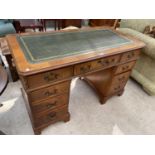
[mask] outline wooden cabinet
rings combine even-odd
[[[119,27],[119,24],[120,20],[118,19],[91,19],[89,20],[89,24],[91,27],[100,26],[104,26],[113,27],[114,28]]]
[[[82,24],[82,19],[59,19],[57,20],[58,22],[58,29],[62,29],[67,27],[70,26],[74,26],[80,28],[81,28]]]

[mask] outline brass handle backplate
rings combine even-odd
[[[89,66],[84,66],[80,68],[81,72],[84,72],[82,73],[90,71],[91,67],[91,65],[87,65]]]
[[[109,59],[107,60],[100,60],[97,62],[103,65],[109,65],[115,62],[115,59],[113,57],[110,61]]]
[[[57,89],[54,89],[53,92],[47,91],[44,93],[46,96],[50,96],[53,95],[57,93]]]
[[[48,116],[49,119],[52,120],[56,117],[56,112],[52,112],[54,113],[50,113]]]
[[[118,80],[121,81],[125,80],[127,78],[124,76],[120,77],[119,76]]]
[[[130,52],[127,56],[128,59],[130,59],[135,56],[135,53],[133,51],[131,54]]]
[[[51,108],[56,106],[57,102],[56,100],[54,103],[50,103],[46,105],[47,108]]]
[[[57,80],[59,76],[59,74],[51,72],[52,73],[46,73],[44,77],[44,80],[48,82],[55,80]]]
[[[127,66],[123,66],[122,69],[122,70],[126,70],[130,68],[129,67],[127,64]]]
[[[113,89],[117,91],[118,89],[119,91],[121,87],[119,86],[118,86]]]

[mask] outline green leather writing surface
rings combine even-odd
[[[27,59],[30,63],[37,63],[43,61],[50,60],[58,58],[62,58],[68,56],[87,53],[92,52],[97,52],[104,51],[107,49],[118,47],[127,44],[131,43],[132,41],[126,38],[120,36],[113,32],[109,30],[78,30],[80,31],[72,32],[68,32],[48,33],[39,34],[31,35],[22,35],[17,36],[17,39],[22,50]]]

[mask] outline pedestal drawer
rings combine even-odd
[[[136,62],[135,61],[131,61],[133,62],[126,63],[118,66],[115,73],[116,74],[122,73],[128,71],[132,69]]]
[[[25,78],[26,82],[27,88],[31,89],[33,88],[37,88],[37,87],[52,83],[53,82],[62,80],[66,78],[69,78],[73,76],[73,68],[72,66],[70,67],[64,68],[56,70],[54,70],[38,74],[33,75],[26,77],[26,80]]]
[[[140,52],[139,50],[135,50],[137,51],[133,51],[127,52],[122,55],[121,62],[125,62],[135,60],[139,58]]]
[[[28,93],[28,97],[31,103],[32,102],[37,102],[41,100],[46,99],[53,96],[61,94],[67,92],[69,92],[70,86],[70,81],[66,81],[68,82],[59,83],[61,84],[54,85],[44,88],[34,91]]]
[[[111,94],[121,91],[123,88],[124,90],[124,87],[126,83],[127,82],[130,75],[130,71],[128,72],[126,72],[118,75],[114,77],[114,78],[111,85],[110,89],[109,94]]]
[[[50,123],[50,124],[53,123],[54,123],[61,120],[66,117],[67,114],[68,116],[68,108],[69,107],[66,106],[62,107],[62,109],[59,109],[53,110],[43,115],[38,117],[34,117],[34,123],[36,128]]]
[[[65,94],[50,98],[44,101],[38,103],[32,104],[32,110],[36,113],[38,113],[46,111],[52,110],[56,108],[58,108],[65,105],[68,105],[68,99],[69,101],[68,93],[65,93]]]

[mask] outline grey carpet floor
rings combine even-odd
[[[123,134],[155,134],[155,96],[151,96],[147,95],[137,83],[131,79],[128,82],[124,94],[120,97],[116,96],[109,99],[105,105],[100,105],[100,104],[96,95],[94,92],[85,82],[78,79],[73,79],[71,86],[71,92],[70,96],[69,109],[71,116],[70,121],[66,123],[60,122],[51,125],[42,131],[42,135],[55,134],[93,134],[97,135],[102,134],[108,134],[112,135]],[[7,134],[20,135],[34,134],[32,128],[28,114],[24,104],[20,89],[21,85],[20,81],[14,83],[10,82],[6,90],[2,96],[0,96],[0,100],[3,104],[3,107],[0,108],[0,130]]]

